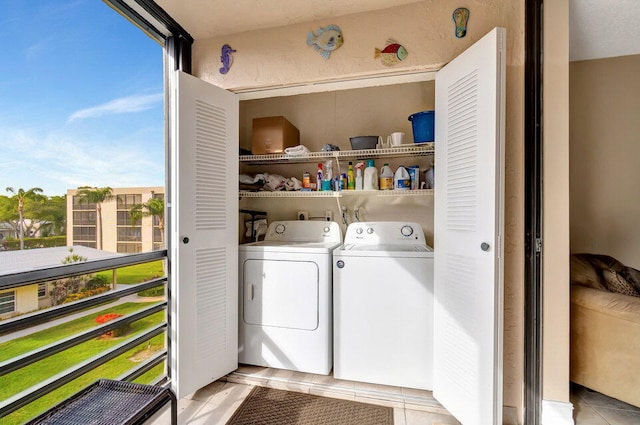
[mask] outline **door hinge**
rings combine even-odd
[[[538,253],[542,252],[542,239],[540,238],[536,238],[535,241],[535,251]]]

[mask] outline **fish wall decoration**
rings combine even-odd
[[[337,25],[329,25],[323,28],[319,28],[316,32],[310,31],[307,35],[307,43],[309,46],[313,46],[315,51],[319,51],[321,56],[325,59],[329,59],[331,52],[339,48],[343,44],[344,40],[341,30]]]
[[[220,59],[223,65],[218,71],[222,74],[226,74],[229,70],[233,60],[231,53],[235,53],[237,50],[232,49],[230,45],[226,44],[222,46]]]
[[[403,60],[408,56],[408,52],[405,47],[401,45],[394,40],[388,38],[387,45],[381,50],[375,47],[374,55],[374,59],[381,58],[382,65],[388,66],[392,66],[398,63]]]
[[[467,25],[470,14],[469,10],[466,8],[458,8],[454,10],[452,17],[455,24],[455,34],[457,38],[461,38],[465,36],[467,31]]]

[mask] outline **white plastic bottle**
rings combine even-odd
[[[379,183],[379,190],[392,190],[394,187],[394,174],[392,170],[388,164],[384,164],[380,172]]]
[[[411,181],[410,176],[408,172],[404,166],[400,165],[397,170],[395,174],[394,181],[394,189],[399,190],[407,190],[411,189]]]
[[[364,164],[362,163],[358,163],[356,167],[355,188],[355,190],[363,190],[363,176],[362,171]]]
[[[364,171],[364,175],[363,190],[378,190],[378,171],[375,165],[374,160],[368,160],[367,166]]]

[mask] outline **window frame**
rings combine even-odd
[[[3,315],[15,313],[17,310],[17,295],[15,290],[10,290],[8,291],[4,291],[0,292],[0,316]],[[11,304],[12,308],[13,309],[9,310],[3,311],[4,306]],[[11,300],[3,300],[3,297],[11,297]]]

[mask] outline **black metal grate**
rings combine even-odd
[[[169,401],[173,402],[172,410],[176,408],[176,402],[169,389],[160,387],[120,381],[101,379],[86,389],[69,398],[28,423],[28,425],[62,425],[119,425],[140,423]]]

